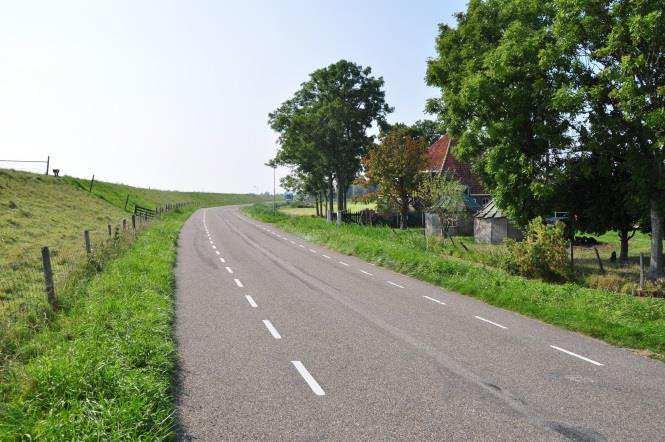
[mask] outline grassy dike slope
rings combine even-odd
[[[255,205],[246,209],[246,213],[262,221],[273,223],[286,230],[344,253],[350,254],[436,285],[478,298],[490,304],[518,312],[570,330],[581,332],[619,346],[650,351],[655,358],[665,361],[665,299],[639,298],[603,290],[586,288],[575,284],[553,284],[511,275],[499,269],[425,251],[423,246],[408,232],[393,231],[389,228],[367,227],[347,224],[339,227],[317,218],[286,215],[278,212],[275,216],[266,205]]]
[[[172,437],[175,419],[171,391],[175,360],[175,349],[172,333],[175,248],[180,227],[190,214],[190,209],[184,213],[172,213],[141,234],[127,252],[107,266],[105,270],[77,288],[80,292],[71,308],[57,316],[53,324],[39,333],[31,340],[20,361],[9,367],[0,383],[0,440],[27,438],[56,440],[91,439],[160,439]]]
[[[94,180],[92,194],[119,208],[124,209],[126,199],[129,194],[128,210],[133,210],[133,204],[153,209],[168,203],[187,202],[194,203],[204,206],[209,206],[252,203],[266,200],[265,196],[242,194],[229,194],[198,192],[187,192],[140,188],[127,185]],[[62,177],[64,181],[73,186],[87,192],[90,187],[90,180],[71,177]]]
[[[126,215],[122,210],[101,200],[95,196],[73,187],[61,179],[37,174],[0,169],[0,265],[5,264],[15,267],[39,262],[41,246],[47,245],[65,254],[72,248],[80,249],[83,243],[82,232],[86,229],[105,231],[108,223],[115,224]]]

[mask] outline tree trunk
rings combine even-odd
[[[648,277],[651,280],[655,280],[664,276],[663,267],[663,216],[660,212],[659,214],[656,200],[652,200],[651,203],[650,217],[651,221],[651,238],[650,263]]]
[[[319,200],[318,195],[315,195],[315,206],[316,216],[319,217],[320,215],[319,204]]]
[[[619,259],[621,263],[627,262],[628,258],[629,234],[628,229],[619,229],[620,247],[620,254]]]
[[[404,195],[402,198],[402,203],[400,209],[400,229],[406,229],[406,219],[408,214],[409,208],[408,197],[407,199]]]

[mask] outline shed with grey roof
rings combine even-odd
[[[494,200],[491,200],[481,209],[474,215],[474,234],[475,242],[479,243],[500,244],[507,238],[521,240],[523,236],[521,231],[514,226],[495,204]]]

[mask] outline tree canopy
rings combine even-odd
[[[269,115],[269,122],[272,128],[279,133],[279,149],[276,159],[281,164],[298,168],[299,172],[316,176],[325,188],[331,209],[335,184],[337,188],[338,207],[344,208],[346,190],[353,181],[361,167],[361,158],[373,142],[373,137],[366,132],[374,124],[384,127],[386,115],[393,110],[386,104],[382,77],[373,77],[371,69],[345,60],[341,60],[329,66],[314,71],[295,94]]]

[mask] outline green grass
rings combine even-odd
[[[338,227],[316,218],[286,215],[278,212],[275,216],[265,205],[255,205],[244,210],[250,215],[261,220],[275,224],[287,231],[292,232],[346,254],[355,255],[363,259],[445,288],[478,298],[490,304],[518,312],[570,330],[581,332],[619,346],[649,351],[655,357],[665,361],[665,299],[637,298],[604,290],[588,288],[575,284],[553,284],[511,275],[495,267],[444,254],[445,250],[433,248],[426,252],[422,231],[412,230],[402,231],[378,227],[366,227],[348,224]]]
[[[0,374],[0,440],[25,439],[67,440],[90,439],[165,439],[174,437],[174,407],[171,392],[175,361],[175,349],[172,335],[175,249],[178,233],[182,224],[190,214],[186,213],[172,213],[139,235],[131,247],[101,273],[80,283],[71,295],[68,307],[56,315],[51,325],[35,335],[22,351]]]
[[[211,193],[201,192],[186,192],[139,188],[126,185],[95,180],[91,193],[114,206],[124,210],[127,197],[129,195],[128,211],[133,211],[134,204],[154,210],[157,206],[162,206],[167,203],[188,202],[195,203],[202,206],[213,206],[235,204],[243,204],[264,201],[268,198],[260,195]],[[90,180],[63,176],[62,180],[86,192],[90,189]]]

